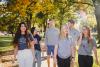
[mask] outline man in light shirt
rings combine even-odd
[[[55,55],[54,54],[54,48],[56,44],[57,46],[59,35],[59,31],[55,26],[55,22],[52,18],[51,20],[48,20],[47,22],[49,26],[45,33],[45,43],[47,47],[47,57],[48,67],[50,67],[50,59],[51,55]],[[56,67],[55,61],[53,65],[55,67]],[[53,56],[53,57],[54,57],[55,56]]]
[[[75,52],[76,54],[76,45],[78,44],[78,40],[80,36],[80,32],[74,27],[75,25],[75,21],[71,19],[72,20],[68,20],[67,27],[68,29],[69,27],[69,34],[72,38],[74,42],[74,44],[73,44],[75,47],[74,53]],[[74,67],[74,62],[72,62],[71,67]]]

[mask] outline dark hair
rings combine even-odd
[[[71,23],[74,24],[75,24],[75,21],[71,19],[67,21]]]
[[[32,27],[31,30],[32,35],[33,33],[34,32],[36,27]]]
[[[18,46],[18,41],[21,35],[21,30],[20,29],[22,24],[24,24],[26,28],[25,35],[24,35],[26,39],[26,43],[28,43],[28,30],[27,25],[23,22],[22,21],[19,25],[15,34],[15,36],[13,40],[14,47]]]
[[[91,32],[89,27],[87,26],[82,26],[85,27],[88,32],[88,43],[92,43]],[[84,34],[82,32],[82,40],[84,38]]]

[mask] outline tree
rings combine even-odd
[[[10,0],[8,4],[5,12],[1,11],[0,10],[0,15],[1,13],[6,15],[2,16],[4,17],[0,17],[0,22],[1,26],[3,23],[3,26],[9,24],[9,25],[11,28],[13,24],[16,24],[16,26],[18,22],[19,24],[22,20],[23,21],[27,22],[29,29],[30,29],[33,24],[33,26],[37,25],[42,28],[42,31],[45,31],[47,25],[46,21],[49,17],[49,19],[53,18],[57,20],[57,25],[60,29],[61,27],[61,25],[67,22],[68,19],[77,19],[77,18],[74,13],[79,10],[80,10],[80,8],[84,9],[85,11],[89,12],[88,10],[92,11],[91,10],[90,8],[94,6],[89,1],[89,0],[86,1],[82,0]],[[12,13],[8,16],[9,15],[5,13],[7,12],[11,12]]]
[[[98,43],[100,43],[100,0],[92,0],[95,8],[95,14],[97,21],[97,25],[98,37],[97,35],[98,39]]]

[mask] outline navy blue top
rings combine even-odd
[[[21,50],[28,49],[28,43],[26,41],[25,35],[21,35],[18,41],[18,50]],[[34,39],[32,35],[30,34],[29,33],[28,40],[33,41]]]
[[[36,50],[42,51],[41,50],[40,45],[39,41],[40,43],[41,38],[37,33],[34,37],[33,35],[35,42],[36,40],[35,49]]]

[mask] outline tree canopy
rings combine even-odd
[[[13,32],[15,28],[16,29],[17,26],[16,25],[22,21],[25,21],[28,25],[29,28],[33,27],[31,26],[36,26],[36,25],[41,28],[42,28],[42,31],[45,31],[47,25],[46,20],[49,18],[55,18],[53,19],[57,20],[57,26],[60,28],[62,24],[66,23],[68,19],[73,19],[77,20],[78,18],[77,14],[76,16],[77,12],[79,12],[81,10],[85,12],[87,16],[88,20],[87,18],[87,24],[91,26],[91,27],[95,27],[96,23],[94,22],[96,22],[94,14],[94,9],[93,2],[90,0],[10,0],[7,5],[7,7],[0,7],[4,10],[0,11],[1,16],[0,17],[0,28],[1,26],[0,30],[8,30],[8,28],[14,27]],[[80,22],[82,22],[81,20]],[[3,28],[4,26],[4,29]]]

